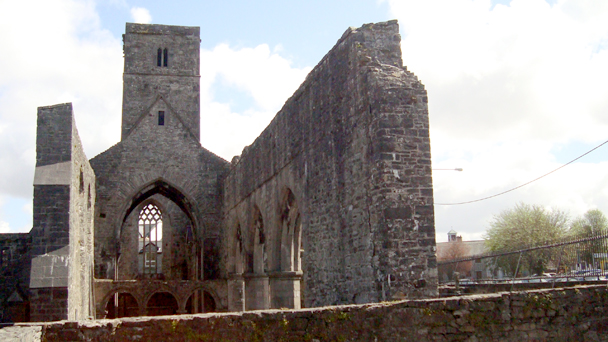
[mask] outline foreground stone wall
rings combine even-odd
[[[311,307],[336,304],[365,303],[398,298],[432,297],[436,295],[435,239],[427,97],[424,87],[415,76],[403,67],[397,21],[350,28],[314,69],[265,130],[233,163],[224,185],[225,237],[224,252],[225,268],[233,280],[231,291],[235,299],[245,292],[245,309],[278,308]],[[231,310],[242,308],[244,304],[232,302]]]
[[[528,341],[608,341],[608,291],[605,285],[570,288],[422,300],[416,300],[376,304],[331,307],[293,311],[263,311],[234,314],[203,314],[191,316],[172,316],[153,318],[146,317],[117,320],[102,320],[90,322],[64,322],[50,323],[43,326],[25,325],[0,330],[0,339],[11,341],[11,336],[27,337],[35,334],[45,341],[306,341]]]

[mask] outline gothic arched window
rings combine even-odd
[[[263,219],[259,208],[255,207],[254,218],[254,227],[253,231],[255,235],[254,238],[254,256],[253,272],[258,274],[265,273],[268,269],[267,253],[265,243],[265,229]]]
[[[149,203],[143,207],[140,213],[138,222],[139,230],[139,239],[138,243],[139,255],[139,272],[145,275],[162,274],[162,214],[159,208],[154,203]]]
[[[281,246],[280,255],[281,269],[284,271],[301,271],[301,255],[302,251],[301,246],[301,218],[296,199],[291,190],[287,189],[281,216]]]

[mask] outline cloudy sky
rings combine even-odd
[[[349,26],[393,19],[400,21],[404,64],[422,80],[428,91],[434,169],[464,168],[463,172],[434,170],[435,201],[439,204],[465,202],[491,196],[530,181],[562,165],[608,140],[608,2],[599,0],[420,0],[219,1],[41,0],[24,1],[0,0],[0,232],[26,232],[31,228],[32,183],[35,160],[36,107],[72,101],[79,131],[89,159],[119,141],[123,59],[121,36],[126,22],[201,26],[201,144],[229,161],[255,139],[309,72]],[[608,143],[563,169],[525,187],[491,199],[462,205],[435,205],[437,241],[445,241],[447,231],[454,228],[467,240],[481,238],[493,215],[522,202],[567,210],[573,218],[594,207],[608,213]]]

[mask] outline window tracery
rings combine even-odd
[[[150,203],[143,207],[140,213],[138,222],[139,230],[139,234],[138,249],[140,257],[140,273],[146,275],[162,274],[162,214],[159,208],[154,203]]]

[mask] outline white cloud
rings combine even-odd
[[[602,1],[562,0],[551,6],[543,0],[512,0],[509,6],[496,5],[493,9],[490,0],[464,0],[390,1],[391,11],[400,20],[404,64],[421,79],[428,91],[434,168],[464,167],[464,172],[435,171],[434,176],[435,202],[458,202],[477,199],[518,186],[560,166],[560,148],[574,143],[591,147],[607,139],[608,85],[608,5]],[[451,207],[435,206],[438,241],[446,241],[446,232],[453,228],[465,236],[480,237],[493,215],[521,201],[569,210],[573,216],[596,207],[608,214],[608,186],[605,178],[608,162],[591,163],[582,159],[577,164],[569,166],[533,184],[500,197],[477,203]]]
[[[152,17],[148,9],[141,7],[132,7],[130,11],[132,19],[136,23],[148,24],[152,22]]]
[[[244,146],[251,144],[260,133],[269,123],[283,104],[293,93],[305,78],[311,68],[292,68],[289,61],[276,52],[281,50],[275,48],[272,53],[268,45],[263,44],[253,48],[246,48],[234,49],[226,44],[220,44],[212,50],[201,50],[201,144],[229,161],[235,155],[240,155]],[[223,103],[215,99],[214,94],[216,86],[221,83],[243,93],[253,101],[253,106],[239,113],[235,112],[230,103]],[[247,102],[245,98],[241,95],[240,101]]]
[[[119,141],[120,128],[123,60],[120,37],[114,37],[102,27],[93,1],[65,0],[39,0],[27,3],[15,1],[3,2],[0,14],[0,44],[7,53],[0,54],[0,142],[4,152],[0,154],[0,196],[5,199],[0,205],[0,219],[3,229],[22,230],[21,223],[11,223],[15,214],[2,216],[2,211],[20,200],[31,202],[35,155],[36,107],[68,102],[73,102],[77,126],[87,155],[90,159]],[[288,98],[304,79],[310,68],[299,69],[291,67],[290,61],[279,55],[280,45],[271,50],[266,44],[251,48],[234,49],[227,45],[219,45],[212,50],[201,50],[201,111],[202,145],[227,159],[240,153],[244,146],[253,142]],[[250,99],[251,106],[237,109],[233,105],[215,97],[218,85],[231,88]],[[145,8],[132,8],[131,13],[135,21],[148,22],[152,19]],[[31,214],[31,206],[26,205],[21,221],[31,222],[22,218]],[[26,17],[29,25],[22,25]]]
[[[94,3],[90,1],[62,0],[41,0],[25,2],[14,1],[2,3],[0,14],[0,45],[5,53],[0,54],[0,120],[1,124],[0,145],[3,151],[0,155],[0,193],[6,200],[4,204],[11,202],[11,198],[31,199],[35,158],[36,124],[37,107],[67,102],[73,102],[76,121],[87,155],[91,157],[104,150],[119,140],[122,62],[121,42],[101,27]],[[22,229],[11,224],[10,230]],[[10,224],[7,220],[0,217],[0,221]],[[25,20],[29,25],[22,25]]]

